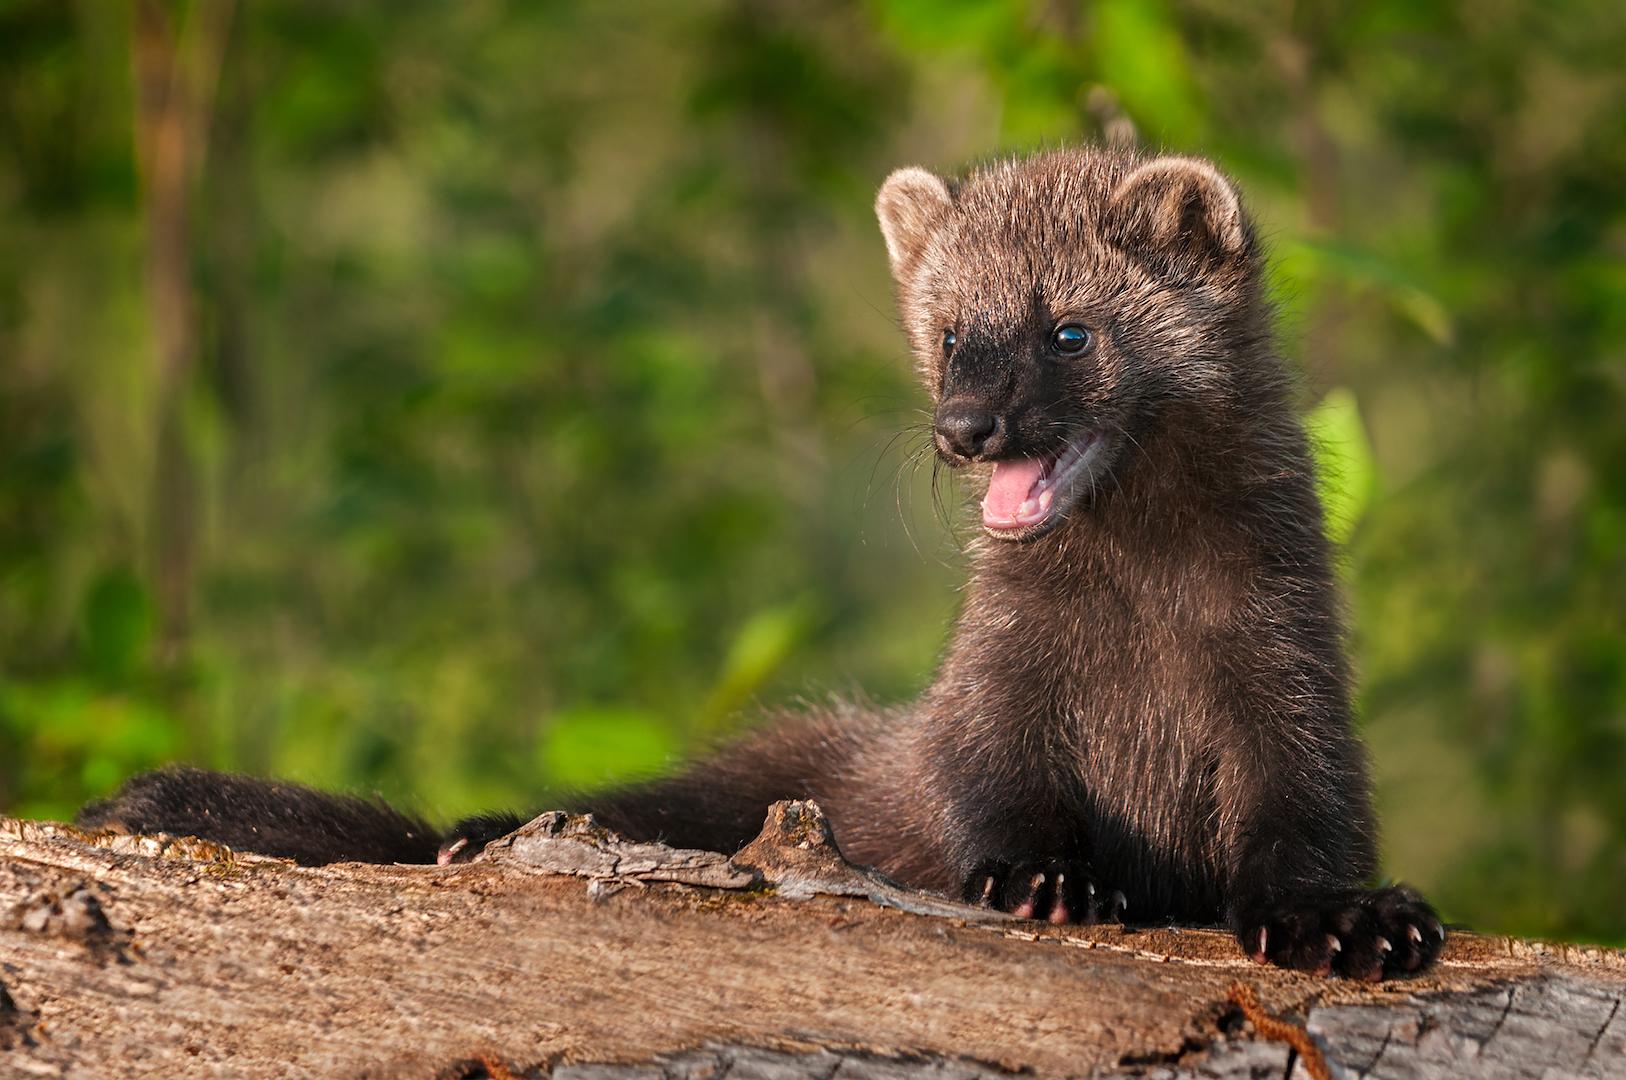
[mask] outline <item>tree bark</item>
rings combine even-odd
[[[1626,954],[1605,949],[1547,945],[1455,932],[1434,970],[1409,980],[1364,986],[1254,966],[1225,934],[1212,930],[1049,927],[911,892],[842,861],[812,803],[779,803],[758,840],[733,857],[625,842],[585,819],[546,814],[465,865],[300,867],[194,840],[89,834],[64,826],[0,819],[0,1075],[553,1076],[558,1080],[773,1079],[969,1080],[1009,1073],[1043,1076],[1626,1077]]]

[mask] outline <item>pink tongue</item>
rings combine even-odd
[[[1044,476],[1045,462],[1041,459],[1020,459],[996,462],[987,494],[982,504],[984,523],[992,527],[1009,526],[1028,523],[1019,512],[1021,504],[1032,496],[1033,488]]]

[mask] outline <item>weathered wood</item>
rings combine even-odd
[[[1270,1014],[1306,1028],[1342,1077],[1626,1077],[1626,954],[1455,933],[1435,970],[1405,982],[1358,986],[1253,966],[1224,934],[1209,930],[1049,927],[915,894],[840,860],[816,806],[781,803],[758,840],[734,858],[624,842],[584,820],[547,814],[469,863],[443,867],[295,866],[191,840],[87,835],[65,827],[0,819],[0,1075],[396,1076],[553,1075],[559,1080],[912,1080],[975,1080],[1002,1072],[1039,1076],[1278,1077],[1305,1072],[1286,1044],[1265,1041],[1226,999],[1234,981],[1250,985]]]

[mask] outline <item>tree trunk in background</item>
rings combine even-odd
[[[816,806],[779,803],[760,838],[733,858],[624,842],[580,819],[546,814],[465,866],[297,868],[195,841],[85,835],[66,828],[0,819],[0,1031],[0,1072],[6,1075],[553,1076],[560,1080],[769,1077],[785,1080],[970,1080],[1001,1075],[1211,1077],[1626,1077],[1626,954],[1457,934],[1428,975],[1380,985],[1352,984],[1253,966],[1224,933],[1200,930],[1049,927],[905,891],[841,861]]]
[[[156,367],[154,423],[156,442],[148,545],[160,621],[162,656],[173,665],[185,652],[197,552],[196,480],[186,432],[186,395],[199,350],[198,317],[191,276],[191,195],[195,176],[203,160],[212,105],[232,15],[231,0],[209,0],[192,5],[184,33],[175,32],[159,0],[143,0],[135,6],[132,57],[136,107],[134,143],[142,184],[147,243],[146,274]]]

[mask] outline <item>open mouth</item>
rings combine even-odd
[[[1101,457],[1104,445],[1099,433],[1090,431],[1077,435],[1057,454],[1047,457],[1009,459],[995,462],[987,493],[982,503],[983,526],[989,534],[1003,539],[1022,540],[1034,539],[1047,532],[1065,516]]]

